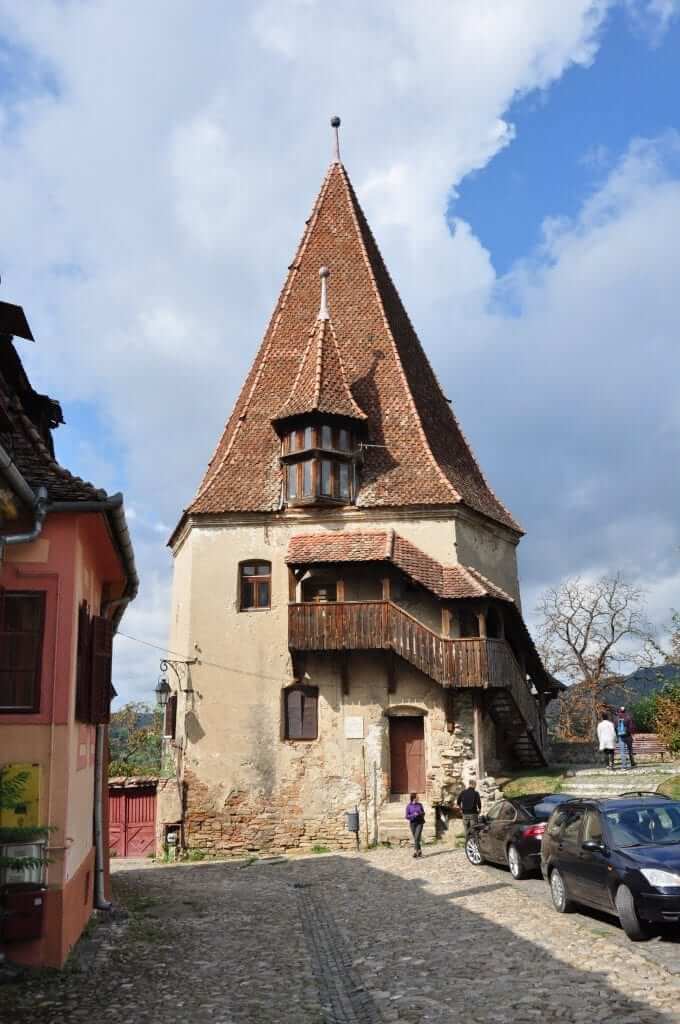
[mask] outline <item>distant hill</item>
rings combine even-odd
[[[635,704],[640,699],[660,690],[666,685],[675,681],[680,681],[680,667],[672,665],[661,665],[638,669],[622,679],[620,683],[613,684],[603,691],[603,700],[612,707]],[[549,727],[555,728],[559,715],[561,696],[548,703],[546,710],[546,717]],[[571,687],[564,690],[564,695],[568,695]]]
[[[605,698],[610,705],[633,704],[638,700],[660,690],[666,685],[680,678],[680,667],[671,665],[663,665],[639,669],[625,677],[621,684],[615,685],[605,691]]]

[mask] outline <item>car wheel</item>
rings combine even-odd
[[[569,913],[573,908],[573,903],[568,897],[564,881],[562,876],[558,869],[554,869],[551,873],[549,882],[552,900],[555,910],[561,913]]]
[[[473,836],[469,836],[465,844],[465,849],[466,855],[470,863],[476,866],[480,865],[484,863],[484,858],[480,849],[477,837]]]
[[[627,937],[633,941],[641,941],[649,938],[649,927],[639,919],[632,893],[626,885],[620,885],[616,893],[615,903],[620,922]]]
[[[513,843],[508,847],[507,854],[507,860],[509,869],[512,876],[515,880],[520,880],[526,877],[526,871],[517,847]]]

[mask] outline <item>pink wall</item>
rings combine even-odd
[[[41,767],[41,822],[56,827],[50,841],[51,859],[47,882],[59,890],[81,874],[85,863],[91,862],[94,785],[94,750],[95,728],[75,721],[75,707],[78,611],[82,599],[87,600],[91,613],[100,614],[102,601],[120,596],[126,582],[123,569],[102,514],[49,514],[41,536],[36,542],[5,548],[5,559],[0,565],[0,585],[9,590],[44,591],[46,600],[39,711],[34,714],[0,714],[0,763],[16,761],[38,762]]]

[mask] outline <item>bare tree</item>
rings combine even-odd
[[[653,628],[646,617],[644,590],[624,581],[620,574],[590,582],[575,578],[545,592],[540,598],[537,612],[541,617],[539,628],[539,644],[546,667],[555,675],[574,686],[562,698],[558,731],[566,737],[594,731],[599,710],[604,704],[604,690],[614,682],[620,682],[622,665],[648,657],[642,652],[651,651],[656,642]]]

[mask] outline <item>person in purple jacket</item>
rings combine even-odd
[[[421,841],[423,828],[425,821],[425,813],[423,805],[418,800],[418,794],[414,792],[410,794],[410,801],[406,808],[405,816],[409,824],[413,838],[414,848],[413,858],[422,857]]]

